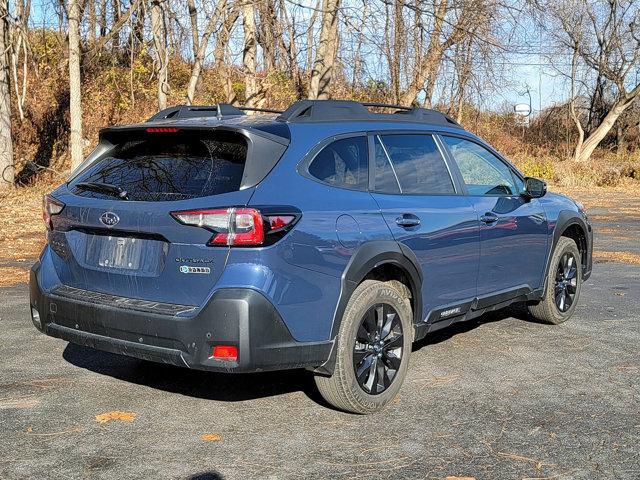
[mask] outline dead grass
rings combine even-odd
[[[44,194],[52,190],[54,186],[47,183],[40,183],[30,187],[15,188],[0,194],[0,265],[7,261],[25,261],[33,259],[41,252],[45,242],[45,229],[42,219],[42,198]]]
[[[640,255],[635,253],[622,251],[593,251],[593,258],[598,259],[605,261],[609,261],[628,264],[640,265]]]
[[[29,269],[25,264],[25,268],[9,267],[0,267],[0,287],[4,287],[27,283],[29,276]]]

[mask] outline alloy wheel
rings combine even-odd
[[[396,310],[390,305],[381,303],[373,306],[367,310],[362,319],[357,332],[353,354],[353,365],[358,384],[367,394],[376,395],[382,393],[391,385],[401,364],[403,351],[403,332],[400,318]]]
[[[578,278],[577,263],[574,255],[570,252],[566,252],[561,257],[557,267],[554,293],[556,306],[561,313],[567,312],[573,303],[576,295]]]

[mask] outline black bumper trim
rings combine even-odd
[[[112,305],[74,299],[42,291],[37,280],[39,261],[31,270],[30,287],[30,303],[40,314],[41,330],[48,335],[97,349],[152,361],[197,369],[225,372],[248,372],[316,367],[328,361],[333,345],[333,341],[299,342],[294,339],[276,309],[264,295],[257,291],[244,288],[221,289],[215,292],[207,304],[190,317],[161,314],[116,307]],[[211,358],[213,345],[236,345],[239,353],[237,362]]]
[[[66,340],[72,343],[89,347],[96,349],[118,354],[122,354],[146,360],[169,364],[177,366],[190,367],[184,359],[180,350],[141,344],[76,330],[51,323],[47,325],[47,334],[54,337]]]
[[[51,291],[52,294],[70,299],[88,303],[92,303],[133,310],[144,312],[171,315],[175,315],[195,310],[196,306],[183,305],[158,302],[144,300],[101,293],[77,288],[61,284],[54,287]]]

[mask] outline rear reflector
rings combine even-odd
[[[236,346],[222,345],[217,345],[213,347],[212,357],[220,360],[231,361],[237,361],[238,355],[238,351]]]
[[[146,133],[175,133],[179,132],[180,128],[170,127],[150,127],[146,128]]]

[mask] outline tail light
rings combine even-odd
[[[296,213],[288,214],[276,214],[264,213],[257,209],[251,208],[232,207],[223,209],[205,209],[171,212],[172,216],[182,224],[204,228],[214,233],[206,245],[215,246],[227,245],[232,246],[256,246],[271,244],[285,234],[288,229],[292,227],[298,217]]]
[[[49,195],[44,195],[43,200],[43,219],[45,224],[47,228],[51,230],[53,227],[51,217],[60,213],[61,213],[64,208],[65,204]]]

